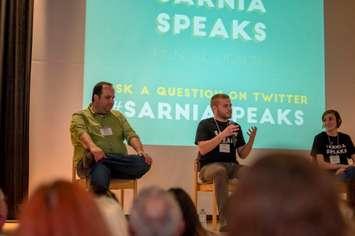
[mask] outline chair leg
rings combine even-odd
[[[120,193],[121,191],[121,197],[120,197],[122,209],[124,209],[124,189],[121,189]]]
[[[137,180],[134,180],[133,193],[133,200],[136,199],[137,195]]]
[[[212,199],[212,227],[214,231],[217,231],[217,204],[215,192],[215,188],[213,184]]]
[[[197,187],[195,184],[194,188],[193,197],[192,195],[192,200],[196,208],[197,208],[198,194]]]

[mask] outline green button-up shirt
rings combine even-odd
[[[138,137],[138,136],[129,124],[127,120],[120,111],[112,111],[106,114],[98,114],[93,112],[89,105],[89,108],[73,114],[70,127],[71,136],[71,140],[74,147],[74,163],[76,164],[79,160],[83,158],[85,150],[80,140],[80,136],[85,132],[91,137],[92,141],[106,153],[127,154],[127,149],[124,143],[125,139],[129,143],[132,137]],[[105,130],[109,130],[108,134]]]

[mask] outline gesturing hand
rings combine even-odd
[[[248,129],[247,133],[251,139],[255,139],[255,138],[257,131],[257,127],[253,126],[252,127]]]

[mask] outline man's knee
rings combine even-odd
[[[214,164],[209,164],[203,167],[202,168],[200,171],[200,177],[202,181],[207,182],[211,181],[217,177],[218,178],[227,178],[228,176],[228,174],[226,169],[223,165],[216,163],[212,163]]]
[[[214,177],[217,178],[228,178],[228,174],[226,168],[225,169],[222,165],[221,167],[215,169],[214,173]]]
[[[137,178],[140,178],[141,177],[149,171],[151,167],[151,165],[147,164],[144,159],[144,158],[139,157],[139,161],[136,162],[137,174]]]
[[[140,178],[150,170],[151,167],[152,166],[146,163],[144,158],[140,156],[136,155],[130,155],[128,158],[129,161],[130,159],[130,169],[132,170],[128,171],[131,173],[127,173],[129,176],[129,178],[136,179],[136,178]]]

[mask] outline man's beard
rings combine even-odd
[[[226,119],[227,120],[231,118],[231,114],[225,114],[219,113],[219,117],[223,118],[221,119]]]

